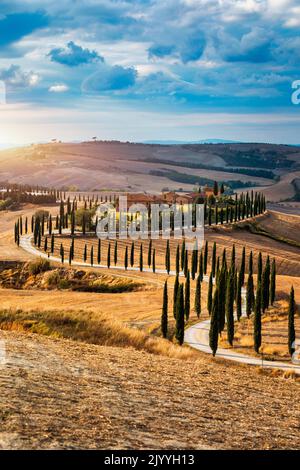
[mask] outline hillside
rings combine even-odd
[[[269,200],[276,201],[294,197],[296,193],[294,181],[299,172],[300,164],[300,153],[298,148],[280,145],[256,144],[211,144],[159,145],[110,142],[87,142],[85,143],[62,143],[33,145],[29,147],[0,151],[0,181],[35,184],[66,189],[75,188],[82,190],[102,190],[107,189],[116,190],[160,192],[164,188],[190,190],[197,184],[210,184],[215,180],[225,182],[233,189],[240,188],[244,190],[252,186],[263,186]]]

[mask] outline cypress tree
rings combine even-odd
[[[139,268],[142,273],[143,269],[143,245],[141,242],[140,249],[140,253],[139,264]]]
[[[94,263],[92,262],[94,262],[93,253],[93,245],[92,245],[90,253],[90,262],[92,267]]]
[[[162,308],[161,323],[161,327],[162,335],[165,339],[167,337],[168,329],[168,296],[167,285],[167,281],[165,281],[163,292],[163,303]]]
[[[226,248],[223,249],[222,260],[222,269],[227,269],[227,261],[226,252]]]
[[[184,305],[185,317],[187,321],[188,321],[190,314],[190,274],[188,269],[185,284],[185,293],[184,297],[185,301]]]
[[[231,260],[231,265],[235,266],[236,255],[235,250],[235,245],[234,243],[232,247]]]
[[[152,240],[150,239],[148,247],[148,255],[147,257],[148,265],[149,269],[151,265],[152,253]]]
[[[155,253],[155,249],[154,247],[152,254],[152,267],[153,273],[155,273],[156,267]]]
[[[132,268],[134,265],[134,244],[133,240],[131,245],[130,260],[130,264]]]
[[[212,311],[213,295],[213,282],[212,273],[211,272],[209,279],[208,290],[207,305],[207,309],[210,316]]]
[[[224,329],[225,323],[225,316],[226,296],[227,274],[226,268],[222,266],[218,280],[218,292],[219,296],[218,305],[219,312],[218,316],[219,320],[219,333],[221,334]]]
[[[128,268],[128,247],[126,244],[124,259],[124,265],[126,271]]]
[[[169,240],[167,240],[166,250],[165,257],[165,264],[166,270],[169,275],[170,271],[170,247]]]
[[[250,317],[251,314],[253,309],[255,300],[254,293],[254,289],[253,276],[251,271],[248,276],[247,284],[246,299],[246,311],[247,317]]]
[[[64,248],[62,244],[61,243],[60,252],[61,258],[61,262],[64,263]]]
[[[216,271],[216,243],[215,241],[213,245],[212,256],[212,261],[211,268],[212,276],[215,277]]]
[[[100,266],[101,262],[101,239],[98,239],[97,257],[97,262]]]
[[[239,321],[242,315],[242,298],[241,293],[242,289],[241,278],[239,274],[237,281],[236,301],[237,319]]]
[[[177,245],[176,254],[176,264],[175,262],[176,268],[176,274],[179,274],[180,270],[180,256],[179,245]]]
[[[184,276],[187,277],[188,269],[188,252],[186,251],[184,259]]]
[[[107,267],[110,268],[111,258],[111,248],[110,241],[108,245],[107,256]]]
[[[295,327],[294,320],[296,307],[295,306],[294,290],[293,285],[291,288],[289,300],[288,319],[288,345],[289,353],[292,357],[295,351],[294,344],[296,338],[295,331]]]
[[[199,262],[198,273],[199,273],[201,281],[202,283],[203,277],[203,255],[202,250],[200,251]]]
[[[194,309],[196,314],[198,318],[200,317],[201,309],[201,280],[199,275],[197,276],[196,285],[195,298],[194,305]]]
[[[203,270],[204,274],[207,274],[207,270],[208,256],[208,241],[206,241],[205,245],[203,261]]]
[[[181,268],[182,272],[184,270],[185,260],[186,251],[185,248],[185,240],[183,240],[181,247]]]
[[[114,244],[114,262],[115,266],[117,264],[118,256],[118,250],[117,239]]]
[[[179,275],[177,274],[175,278],[173,293],[173,315],[176,320],[176,305],[177,297],[179,286]]]
[[[270,283],[270,301],[271,305],[273,305],[275,300],[276,294],[276,264],[275,257],[272,262],[271,278]]]
[[[261,251],[258,256],[257,265],[257,285],[261,283],[262,277],[262,256]]]
[[[245,247],[243,247],[241,263],[240,270],[240,274],[239,274],[241,279],[240,280],[242,286],[244,285],[245,279],[245,255],[246,257]]]
[[[54,235],[52,232],[51,239],[51,252],[53,255],[54,251],[54,244],[55,240]]]
[[[209,345],[212,351],[213,357],[216,354],[218,346],[219,323],[219,308],[218,303],[219,297],[218,288],[216,288],[213,299],[213,300],[210,325],[209,338]]]
[[[261,344],[261,287],[258,283],[257,288],[255,305],[254,314],[254,348],[257,354],[259,351]]]
[[[85,243],[84,252],[83,259],[85,263],[87,260],[87,246]]]
[[[69,255],[69,265],[71,265],[72,261],[72,247],[70,244]]]
[[[184,341],[184,299],[183,288],[183,284],[180,284],[177,295],[176,304],[176,319],[175,336],[179,344],[182,345]]]
[[[234,276],[234,272],[231,268],[229,275],[227,276],[226,297],[225,310],[226,314],[227,332],[227,336],[228,342],[231,346],[233,345],[234,333],[234,288],[233,284]]]
[[[248,272],[250,276],[250,273],[253,274],[253,254],[252,249],[249,256],[249,263]]]

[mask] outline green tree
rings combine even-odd
[[[90,261],[92,267],[94,263],[94,250],[93,245],[92,245],[90,253]]]
[[[107,255],[107,267],[110,268],[111,260],[111,246],[109,242],[108,246]]]
[[[211,272],[209,279],[208,289],[207,304],[207,309],[210,316],[212,311],[213,297],[213,279],[212,274]]]
[[[140,249],[140,253],[139,264],[139,268],[142,273],[143,269],[143,245],[141,242]]]
[[[180,284],[177,295],[176,304],[176,320],[175,333],[175,337],[180,345],[182,345],[184,341],[184,301],[183,284]]]
[[[234,273],[233,269],[231,269],[228,276],[227,277],[226,296],[225,305],[226,319],[227,329],[227,336],[228,342],[231,346],[233,345],[234,333],[234,284],[233,286],[234,280]]]
[[[132,268],[134,265],[134,250],[135,248],[133,240],[131,245],[130,260],[130,264]]]
[[[181,270],[183,271],[184,269],[186,253],[185,244],[185,240],[183,240],[181,247]]]
[[[242,315],[242,297],[241,293],[242,289],[241,278],[239,274],[238,277],[237,282],[236,301],[236,305],[237,317],[238,321],[239,321]]]
[[[211,270],[213,277],[215,277],[216,271],[216,242],[214,242],[212,252],[212,261]]]
[[[169,240],[167,240],[166,250],[165,257],[165,264],[166,270],[169,275],[170,271],[170,247]]]
[[[162,308],[161,323],[161,327],[162,335],[165,339],[167,337],[168,329],[168,298],[167,281],[165,281],[163,292],[163,303]]]
[[[263,312],[269,307],[270,293],[270,260],[268,255],[262,277],[262,308]]]
[[[248,276],[247,284],[246,297],[246,313],[248,318],[249,318],[252,312],[254,306],[255,300],[254,289],[254,285],[252,272],[250,272]]]
[[[100,266],[101,262],[101,239],[98,239],[98,243],[97,256],[97,262]]]
[[[214,181],[213,191],[214,195],[214,196],[218,196],[219,192],[219,189],[217,181]]]
[[[180,254],[179,245],[177,245],[176,254],[176,264],[175,262],[176,268],[176,274],[179,274],[180,270]]]
[[[295,331],[295,319],[294,321],[296,306],[295,304],[294,289],[292,285],[289,298],[288,320],[288,344],[289,352],[291,356],[293,355],[295,351],[294,344],[296,338]]]
[[[243,247],[241,263],[240,270],[240,274],[239,274],[241,278],[240,281],[242,286],[244,285],[245,279],[245,268],[246,254],[245,247]]]
[[[195,298],[194,305],[194,309],[196,314],[198,318],[200,317],[201,309],[201,280],[200,275],[197,276],[196,285]]]
[[[148,257],[147,255],[148,266],[150,269],[152,257],[152,240],[149,241],[148,250]]]
[[[204,274],[207,274],[208,255],[208,241],[206,241],[205,245],[203,261],[203,270]]]
[[[210,324],[209,337],[209,345],[212,351],[214,357],[216,353],[218,348],[219,322],[219,305],[218,307],[219,293],[217,288],[216,288],[213,299],[211,318]]]
[[[87,260],[87,246],[85,243],[84,250],[83,259],[85,263]]]
[[[124,259],[124,267],[126,271],[128,268],[128,247],[126,244]]]
[[[154,247],[152,254],[152,267],[153,273],[155,273],[156,267],[156,259],[155,261],[156,255],[155,249]]]
[[[61,243],[60,250],[61,262],[64,263],[64,248],[62,244]]]
[[[177,274],[175,278],[174,284],[173,295],[173,315],[176,320],[176,308],[177,297],[179,286],[179,275]]]
[[[187,321],[188,321],[190,314],[190,273],[188,269],[185,284],[185,296],[184,294],[185,302],[184,306],[185,312],[185,317]]]
[[[199,275],[201,279],[201,283],[203,280],[203,254],[201,249],[199,259],[199,270],[198,268]]]

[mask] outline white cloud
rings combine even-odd
[[[62,93],[68,91],[69,87],[67,85],[63,84],[61,84],[51,85],[48,91],[51,92],[58,93]]]

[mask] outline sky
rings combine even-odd
[[[292,104],[293,83],[300,79],[300,0],[50,0],[0,0],[0,145],[39,142],[54,139],[73,141],[96,138],[129,141],[158,140],[196,140],[215,138],[243,141],[300,144],[300,105]]]

